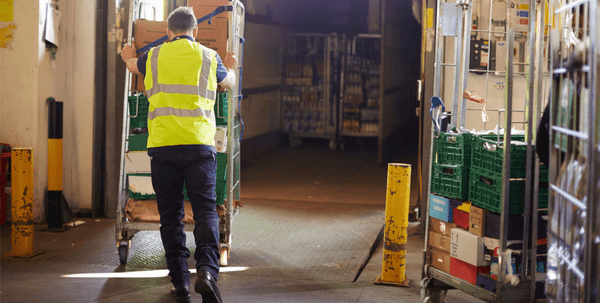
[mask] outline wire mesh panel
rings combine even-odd
[[[596,94],[598,68],[597,63],[598,13],[596,0],[584,1],[554,0],[552,8],[557,25],[552,30],[552,50],[554,61],[554,74],[551,117],[550,145],[551,167],[551,191],[549,207],[549,238],[547,292],[549,299],[553,302],[598,302],[598,246],[600,242],[598,235],[598,198],[596,189],[598,177],[595,173],[598,149],[597,99]]]

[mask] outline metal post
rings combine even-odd
[[[513,89],[513,52],[507,52],[507,57],[505,97],[505,104],[504,143],[504,147],[502,185],[502,196],[500,242],[500,247],[498,281],[500,285],[504,284],[504,263],[511,260],[505,260],[504,254],[506,250],[506,246],[508,231],[509,203],[510,189],[510,165],[511,161],[510,154],[511,135],[512,113]],[[510,29],[507,38],[507,49],[512,50],[514,47],[514,29]],[[497,287],[498,295],[504,287]]]
[[[409,279],[405,275],[407,233],[410,196],[411,166],[407,164],[398,164],[390,163],[388,166],[388,176],[386,198],[386,224],[384,237],[382,275],[376,279],[375,284],[381,284],[401,286],[408,286]]]
[[[34,242],[33,207],[33,157],[31,148],[13,148],[11,156],[12,165],[11,169],[12,191],[12,202],[11,206],[12,212],[12,251],[6,256],[25,258],[30,258],[42,253],[42,251],[33,251]]]

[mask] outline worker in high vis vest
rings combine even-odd
[[[235,83],[235,74],[233,70],[238,67],[235,53],[228,53],[222,61],[218,53],[194,41],[198,32],[196,19],[192,7],[179,7],[170,14],[167,21],[169,41],[151,49],[139,58],[135,58],[136,52],[132,46],[125,45],[121,54],[130,72],[144,75],[145,92],[150,102],[148,117],[148,153],[151,158],[152,183],[156,194],[161,226],[160,231],[173,287],[171,293],[178,302],[192,302],[189,290],[190,276],[187,259],[191,255],[186,245],[183,221],[184,217],[184,183],[192,206],[195,223],[194,234],[196,246],[195,256],[197,272],[195,291],[201,294],[204,302],[223,302],[216,283],[219,271],[219,219],[216,209],[216,152],[214,139],[216,131],[214,105],[218,85],[225,89],[231,89]]]

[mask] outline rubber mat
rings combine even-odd
[[[384,221],[384,210],[376,206],[337,203],[333,204],[298,201],[255,201],[246,201],[232,227],[232,245],[229,266],[249,267],[246,271],[235,273],[243,275],[256,275],[307,280],[332,281],[351,281],[376,237]],[[166,269],[166,263],[159,231],[141,231],[133,237],[126,268],[134,270]],[[114,228],[109,228],[88,242],[76,253],[60,261],[115,266],[119,265]],[[187,245],[193,255],[195,248],[192,234],[187,232]],[[189,257],[190,268],[194,268],[195,261]]]

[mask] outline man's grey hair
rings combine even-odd
[[[167,20],[169,30],[175,33],[181,33],[185,32],[190,31],[197,27],[197,20],[194,15],[193,7],[180,6],[172,12],[171,12]]]

